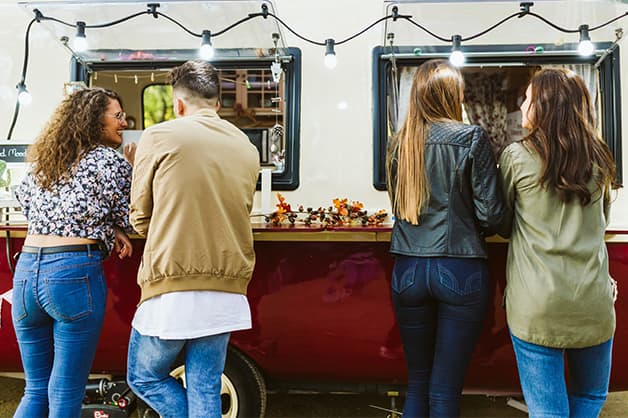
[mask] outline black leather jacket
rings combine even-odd
[[[445,256],[487,258],[484,236],[493,234],[505,217],[506,209],[496,163],[486,133],[481,127],[454,122],[444,122],[431,124],[426,144],[425,157],[431,191],[429,205],[422,211],[418,226],[396,218],[391,239],[391,253],[403,255],[427,257]],[[395,178],[389,183],[394,185]]]

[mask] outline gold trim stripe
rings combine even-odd
[[[254,240],[258,242],[390,242],[391,236],[391,231],[333,231],[299,232],[273,231],[268,230],[264,231],[253,231]],[[9,231],[11,238],[25,238],[27,232],[25,228],[2,228],[0,225],[0,238],[6,238]],[[606,243],[628,243],[628,232],[611,232],[606,234],[605,239]],[[507,240],[496,235],[487,238],[487,243],[507,243]],[[134,239],[141,239],[138,235],[130,235]]]

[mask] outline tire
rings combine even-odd
[[[267,396],[265,383],[263,377],[251,360],[246,357],[235,349],[229,348],[222,380],[221,394],[222,404],[222,418],[243,418],[264,417],[266,409]],[[185,385],[185,369],[184,364],[174,368],[170,374]],[[153,417],[149,413],[146,417]]]

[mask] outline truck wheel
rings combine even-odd
[[[263,377],[252,362],[242,354],[237,351],[230,348],[228,350],[225,368],[222,378],[221,396],[222,402],[222,418],[235,418],[264,417],[266,408],[266,387]],[[182,382],[185,387],[185,367],[182,365],[172,370],[171,375]]]

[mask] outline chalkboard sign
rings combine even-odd
[[[26,151],[29,145],[0,145],[0,160],[3,160],[9,163],[20,162],[25,162],[26,158]]]

